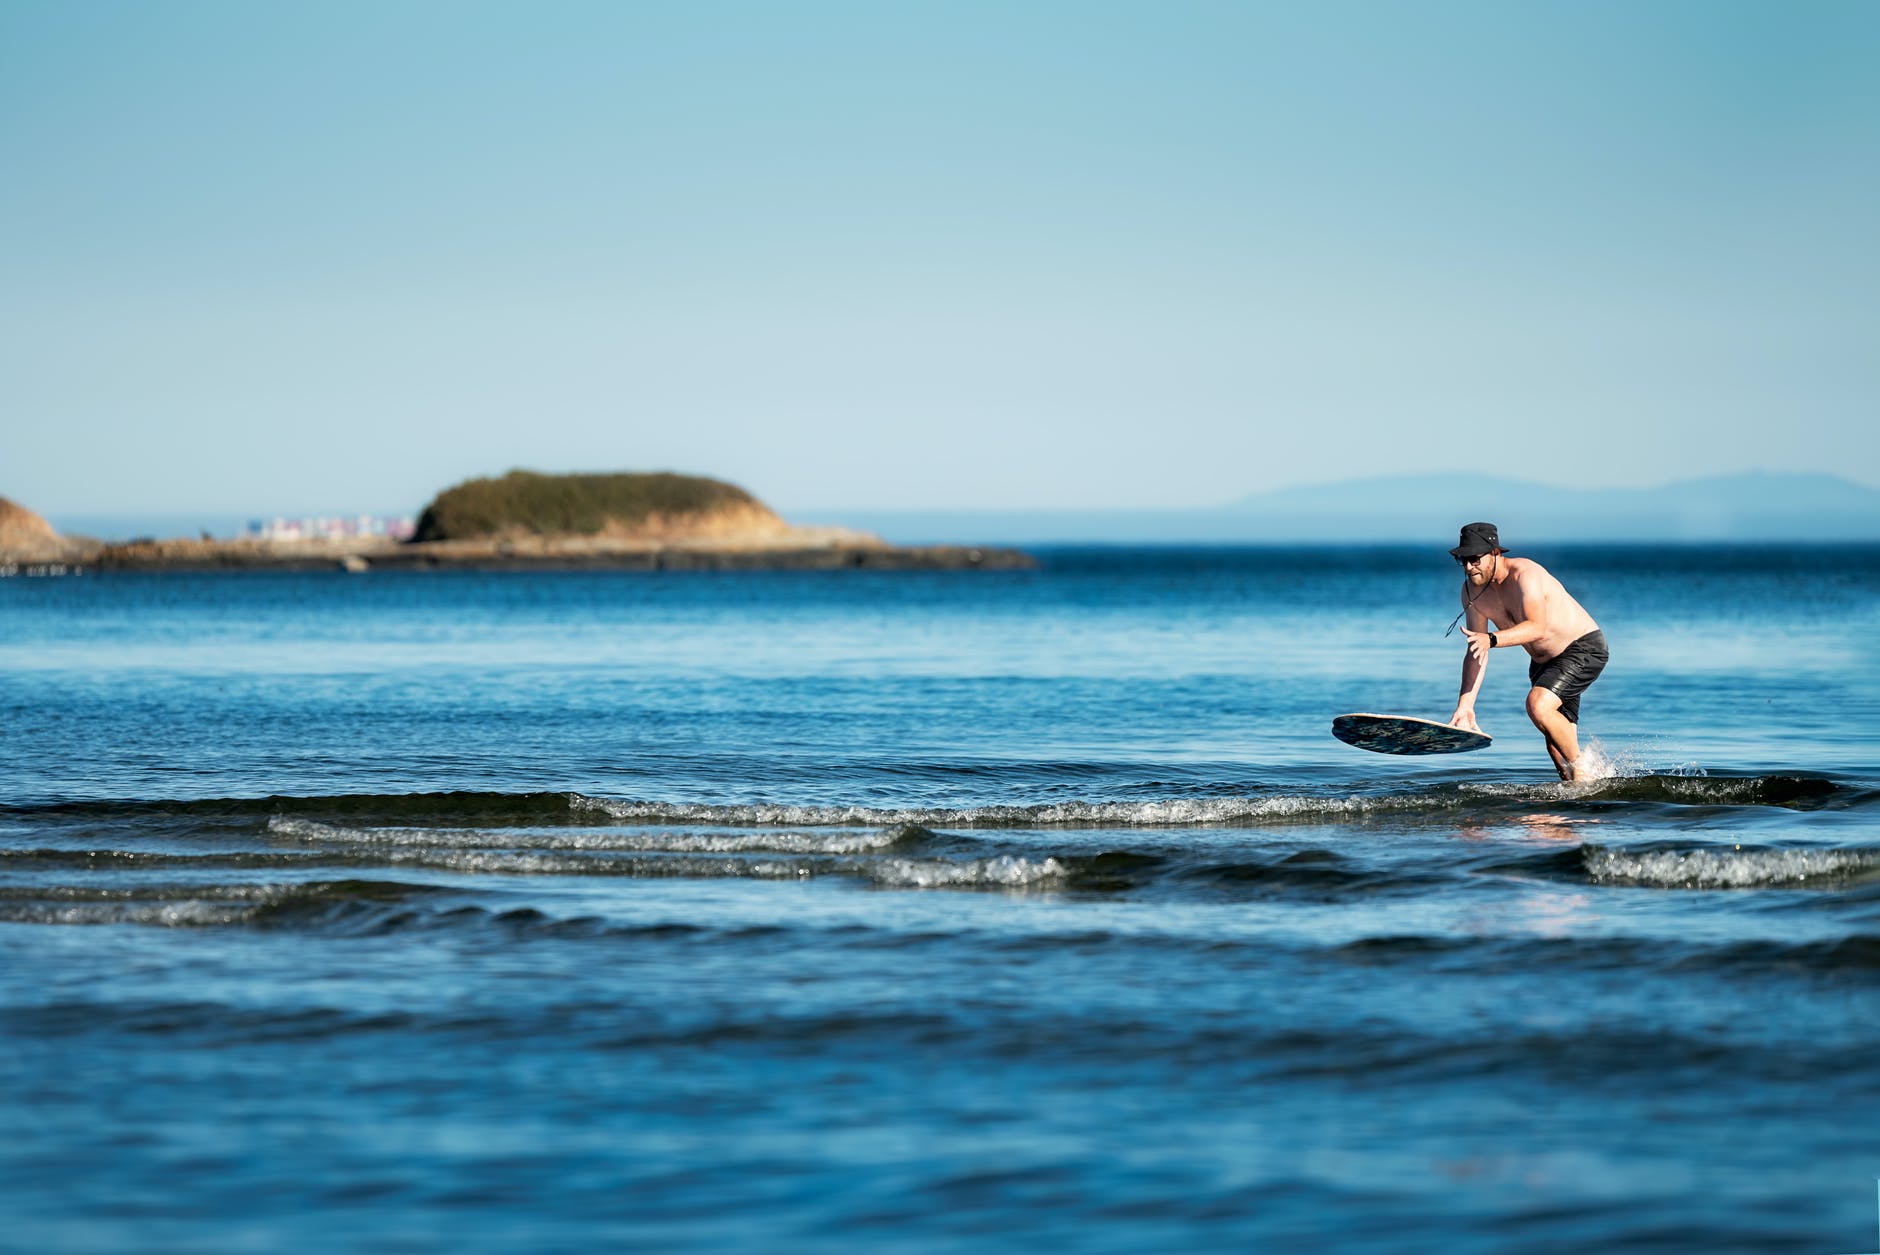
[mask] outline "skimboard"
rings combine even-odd
[[[1374,752],[1403,755],[1417,755],[1465,752],[1488,747],[1493,739],[1488,735],[1417,717],[1363,713],[1339,715],[1332,722],[1332,733],[1339,740],[1356,747]]]

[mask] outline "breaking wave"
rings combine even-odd
[[[0,819],[92,823],[176,821],[193,829],[302,821],[384,834],[406,827],[434,834],[441,828],[577,828],[619,823],[724,827],[1124,828],[1229,827],[1378,815],[1410,815],[1533,803],[1648,803],[1678,806],[1758,806],[1805,810],[1872,805],[1880,791],[1818,777],[1783,774],[1741,777],[1663,774],[1614,776],[1578,785],[1517,781],[1453,783],[1404,790],[1322,794],[1287,792],[1106,801],[1013,802],[951,807],[877,807],[844,804],[698,803],[600,797],[575,792],[370,794],[181,800],[65,802],[0,806]]]
[[[131,924],[167,928],[200,928],[304,922],[310,917],[368,914],[382,919],[393,913],[409,915],[406,900],[442,892],[437,887],[381,881],[341,880],[286,883],[226,884],[155,884],[132,886],[57,885],[12,889],[0,897],[0,922],[69,925]]]
[[[1880,878],[1880,849],[1753,849],[1629,850],[1587,845],[1582,852],[1586,873],[1596,882],[1674,888],[1731,888],[1839,886]]]
[[[1460,784],[1400,793],[1371,793],[1336,796],[1302,794],[966,807],[882,809],[858,806],[736,805],[686,804],[570,796],[572,809],[623,822],[733,826],[793,826],[914,825],[929,828],[1111,828],[1232,827],[1342,819],[1356,816],[1436,814],[1500,805],[1523,806],[1531,803],[1632,802],[1679,805],[1754,806],[1813,809],[1836,802],[1872,799],[1872,795],[1823,779],[1794,776],[1733,777],[1649,776],[1613,777],[1583,785],[1516,783]]]
[[[746,834],[676,832],[654,829],[634,829],[518,831],[440,828],[369,828],[333,824],[276,814],[267,821],[268,835],[294,841],[436,848],[513,849],[522,844],[534,850],[628,850],[682,853],[745,853],[844,854],[871,853],[916,843],[932,834],[922,827],[903,823],[874,831],[821,833],[794,831]]]

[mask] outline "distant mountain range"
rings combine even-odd
[[[876,533],[892,544],[1203,543],[1430,542],[1452,545],[1461,523],[1480,519],[1495,522],[1510,549],[1533,543],[1585,541],[1880,541],[1880,491],[1832,475],[1753,472],[1680,481],[1652,488],[1581,489],[1475,474],[1420,474],[1365,479],[1263,492],[1225,505],[1159,510],[874,510],[786,511],[792,522],[837,524]],[[111,540],[143,535],[239,534],[248,515],[54,515],[51,520],[62,532]]]
[[[1180,510],[1050,511],[847,511],[826,520],[876,532],[892,543],[1058,543],[1197,542],[1202,543],[1431,542],[1453,545],[1461,524],[1480,519],[1495,522],[1510,549],[1537,542],[1880,541],[1880,491],[1832,475],[1755,472],[1686,480],[1650,488],[1591,489],[1564,487],[1477,474],[1422,474],[1375,478],[1262,492],[1227,505]]]

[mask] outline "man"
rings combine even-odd
[[[1464,568],[1465,579],[1461,589],[1467,648],[1463,662],[1459,700],[1449,724],[1479,732],[1473,708],[1483,681],[1489,651],[1499,647],[1522,645],[1531,657],[1526,713],[1545,738],[1548,752],[1562,781],[1575,780],[1579,751],[1577,728],[1581,693],[1597,678],[1609,658],[1603,634],[1589,614],[1544,567],[1530,560],[1505,556],[1495,524],[1477,521],[1461,528],[1460,543],[1449,551]]]

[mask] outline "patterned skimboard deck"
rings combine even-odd
[[[1415,755],[1467,752],[1489,746],[1493,739],[1487,735],[1416,717],[1365,713],[1339,715],[1332,722],[1332,732],[1337,739],[1361,749],[1390,754]]]

